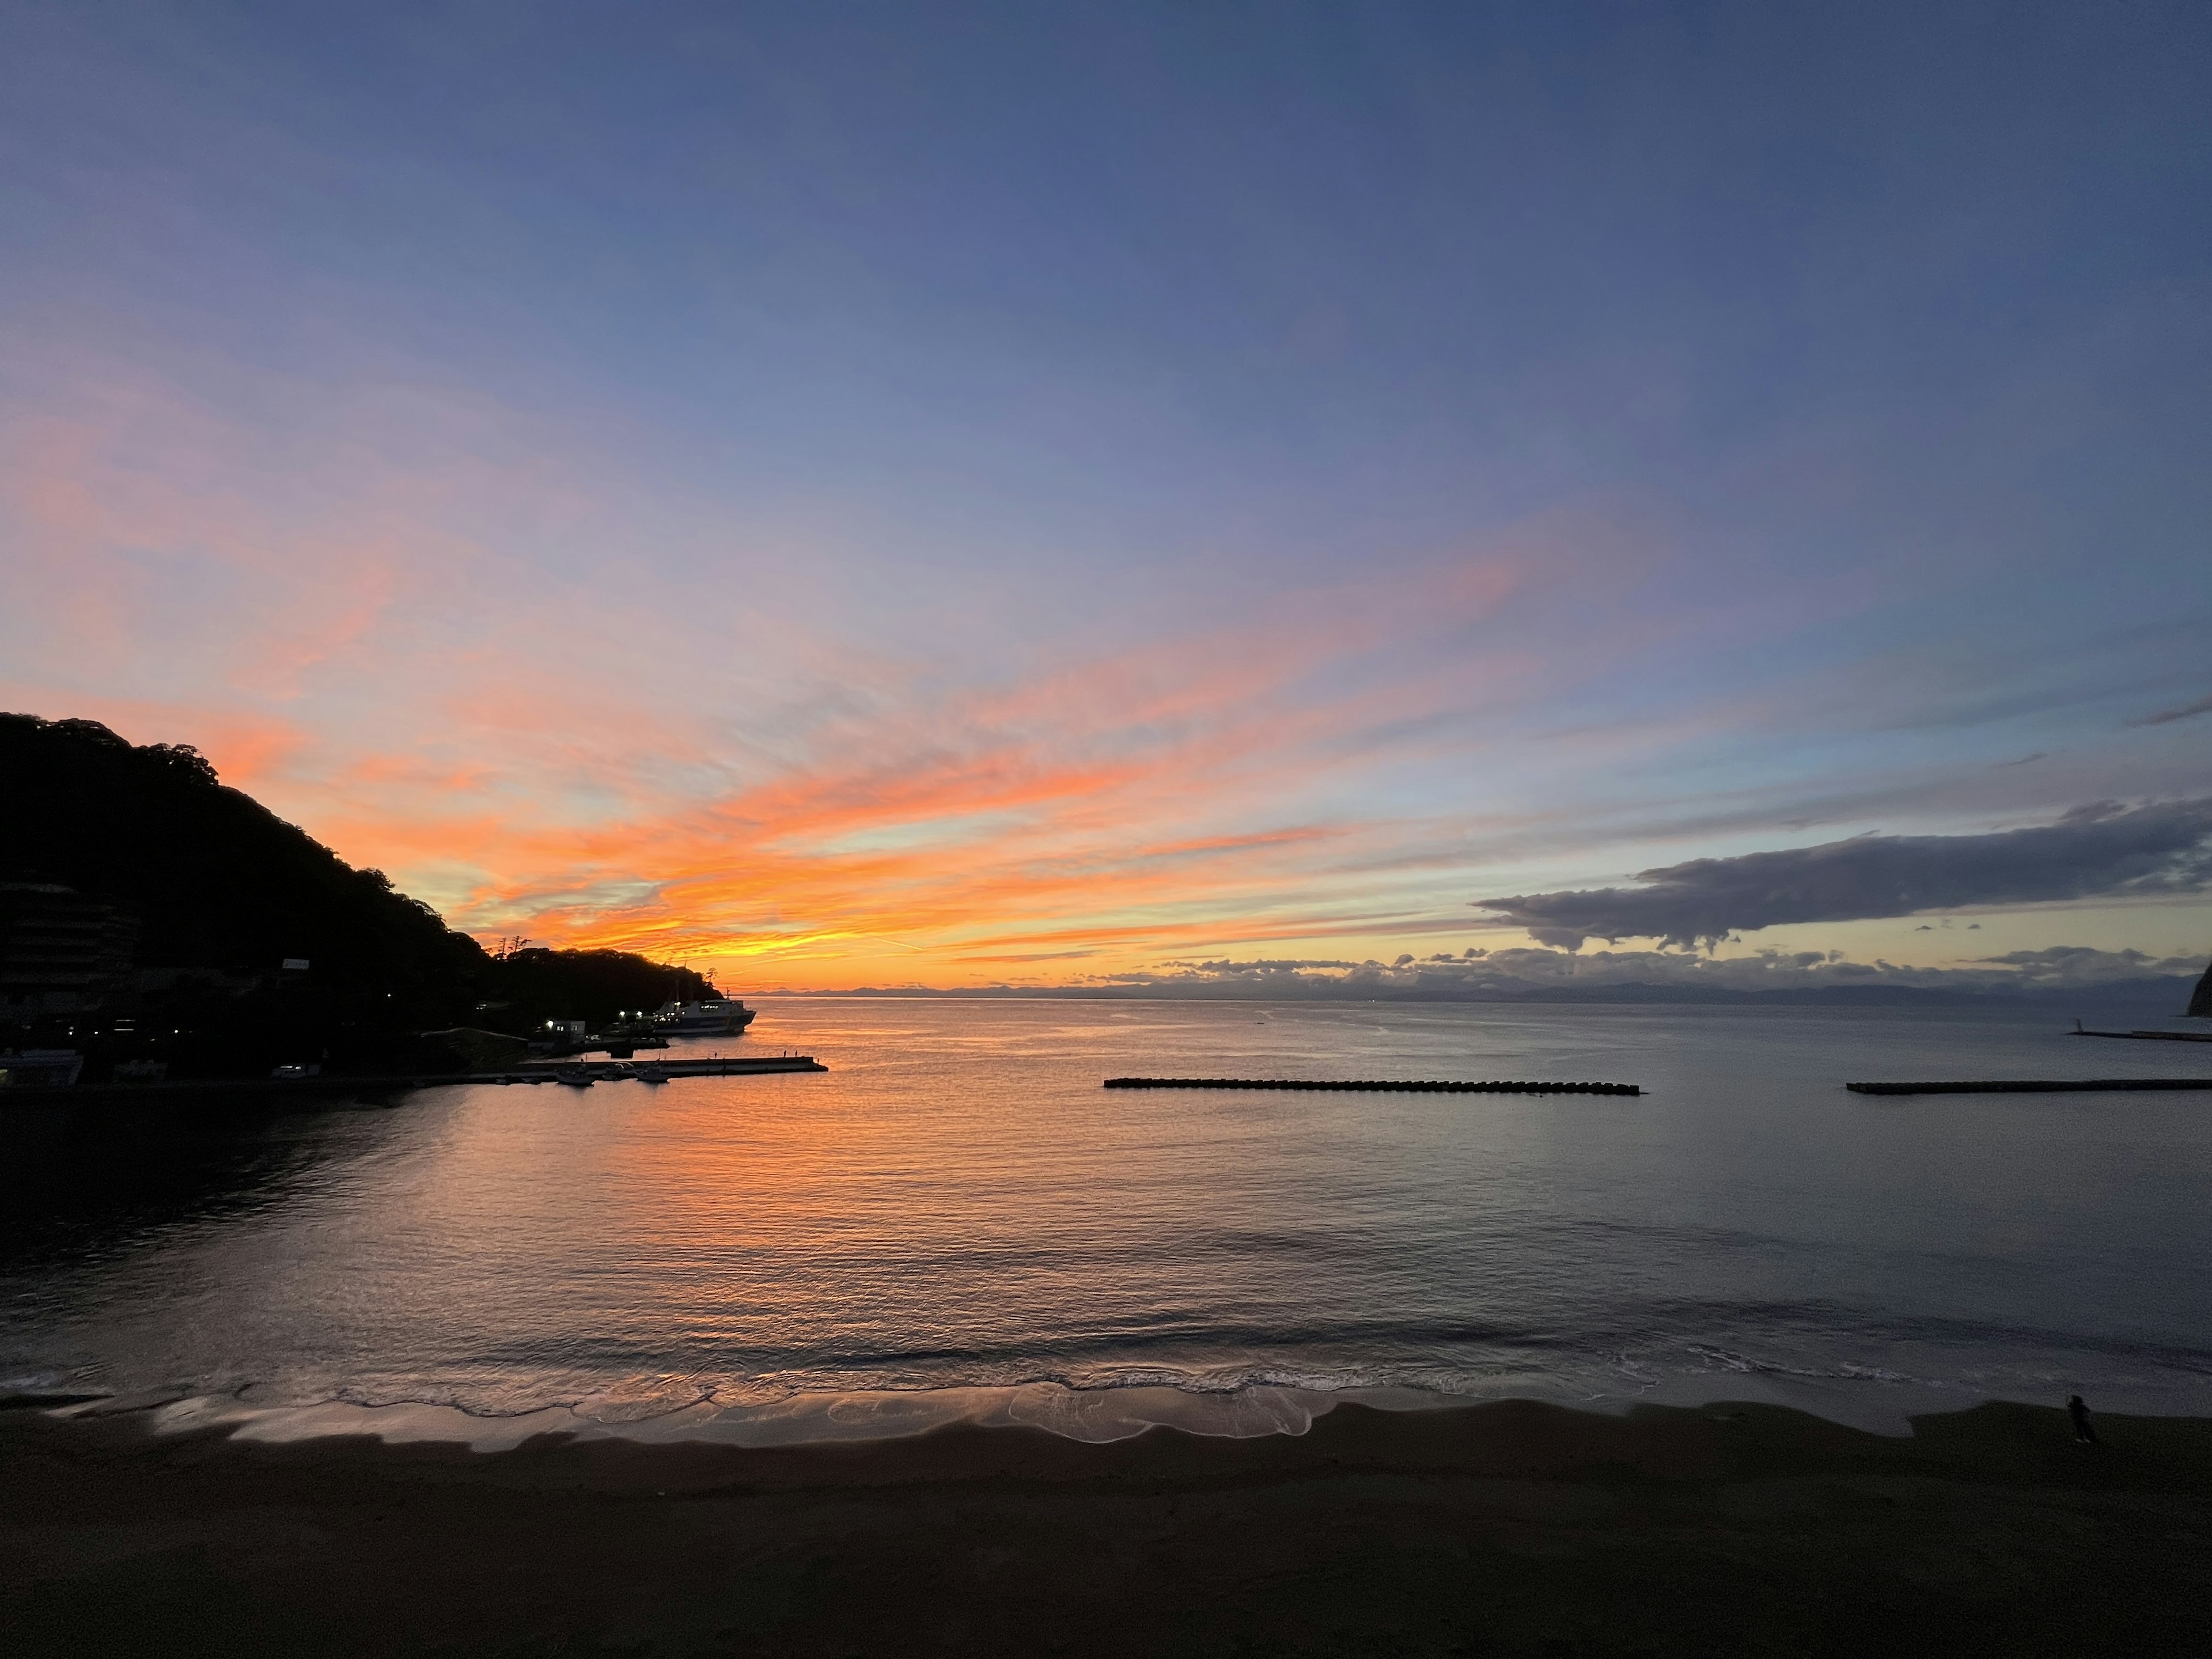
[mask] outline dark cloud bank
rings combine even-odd
[[[915,987],[858,994],[1516,1002],[2027,1003],[2085,1012],[2098,1008],[2179,1015],[2197,994],[2197,1011],[2212,1016],[2212,971],[2197,985],[2204,960],[2068,945],[1978,957],[1946,969],[1850,961],[1838,952],[1771,951],[1723,958],[1698,950],[1773,924],[1899,917],[1969,907],[2197,893],[2212,884],[2212,797],[2130,808],[2112,802],[2078,809],[2050,825],[1968,836],[1863,836],[1802,849],[1692,861],[1641,872],[1636,886],[1516,896],[1477,904],[1528,929],[1541,946],[1363,962],[1314,959],[1190,960],[1047,989],[1006,987],[951,994]],[[1657,939],[1660,949],[1583,951],[1590,938]],[[1976,924],[1943,922],[1959,939]]]
[[[1526,927],[1538,942],[1575,951],[1587,940],[1646,938],[1687,949],[1716,944],[1737,933],[1782,924],[1888,918],[1970,907],[2195,893],[2212,880],[2212,798],[2125,808],[2113,802],[2079,808],[2051,825],[1974,836],[1863,836],[1799,849],[1696,860],[1641,872],[1638,885],[1526,895],[1480,901],[1477,906]]]

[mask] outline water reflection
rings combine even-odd
[[[2094,1381],[2100,1398],[2212,1407],[2212,1299],[2197,1267],[2212,1244],[2212,1129],[2188,1098],[1964,1097],[1911,1108],[1844,1094],[1846,1076],[2114,1065],[2036,1025],[1983,1017],[1630,1010],[848,1003],[769,1003],[763,1041],[818,1052],[831,1073],[595,1087],[425,1091],[387,1112],[24,1115],[2,1119],[9,1197],[0,1276],[0,1372],[20,1386],[181,1387],[271,1404],[431,1402],[489,1414],[569,1407],[600,1422],[826,1393],[960,1387],[1412,1387],[1616,1397],[1692,1376],[1910,1378],[1930,1387],[2044,1394],[2053,1377]],[[1149,1070],[1171,1074],[1609,1078],[1646,1085],[1643,1098],[1103,1091],[1103,1076]]]
[[[356,1157],[398,1128],[383,1108],[319,1108],[308,1113],[279,1109],[264,1101],[216,1097],[176,1105],[14,1108],[0,1112],[0,1271],[30,1273],[82,1260],[125,1254],[167,1228],[250,1215],[284,1201],[320,1164]]]

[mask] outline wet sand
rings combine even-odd
[[[1876,1437],[1771,1406],[1649,1408],[1620,1419],[1515,1402],[1407,1415],[1340,1407],[1304,1436],[1210,1440],[1160,1429],[1118,1444],[1089,1445],[1025,1430],[956,1427],[905,1441],[770,1449],[543,1438],[501,1453],[349,1439],[270,1445],[205,1433],[154,1437],[133,1418],[63,1420],[36,1410],[0,1412],[0,1625],[9,1654],[1524,1654],[2125,1653],[2212,1651],[2212,1421],[2100,1418],[2101,1448],[2077,1446],[2060,1411],[1997,1405],[1918,1420],[1913,1437]]]

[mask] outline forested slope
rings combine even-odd
[[[159,1056],[190,1073],[252,1068],[269,1060],[328,1060],[342,1065],[410,1064],[409,1034],[459,1024],[526,1031],[550,1019],[605,1020],[616,1012],[708,994],[702,975],[620,951],[526,949],[495,957],[374,869],[357,869],[245,793],[223,785],[207,760],[186,745],[135,745],[98,722],[0,714],[0,883],[52,883],[118,908],[137,923],[130,953],[137,990],[118,981],[103,1018],[75,1018],[36,1038],[123,1049],[112,1029],[127,1015],[145,1048],[155,1029],[175,1039]],[[149,969],[187,970],[173,989]],[[307,961],[306,973],[281,971],[286,961]]]

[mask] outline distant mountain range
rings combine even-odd
[[[1347,1000],[1498,1005],[1718,1005],[1802,1006],[2027,1006],[2087,1016],[2124,1011],[2140,1018],[2179,1016],[2186,1003],[2192,1012],[2212,1013],[2212,968],[2203,982],[2184,976],[2155,975],[2074,986],[1985,991],[1891,985],[1851,985],[1753,990],[1632,981],[1514,988],[1427,987],[1338,988],[1327,981],[1310,980],[1264,986],[1235,982],[1027,988],[1006,987],[946,990],[917,988],[864,988],[830,994],[890,998],[969,997],[1232,1001]]]

